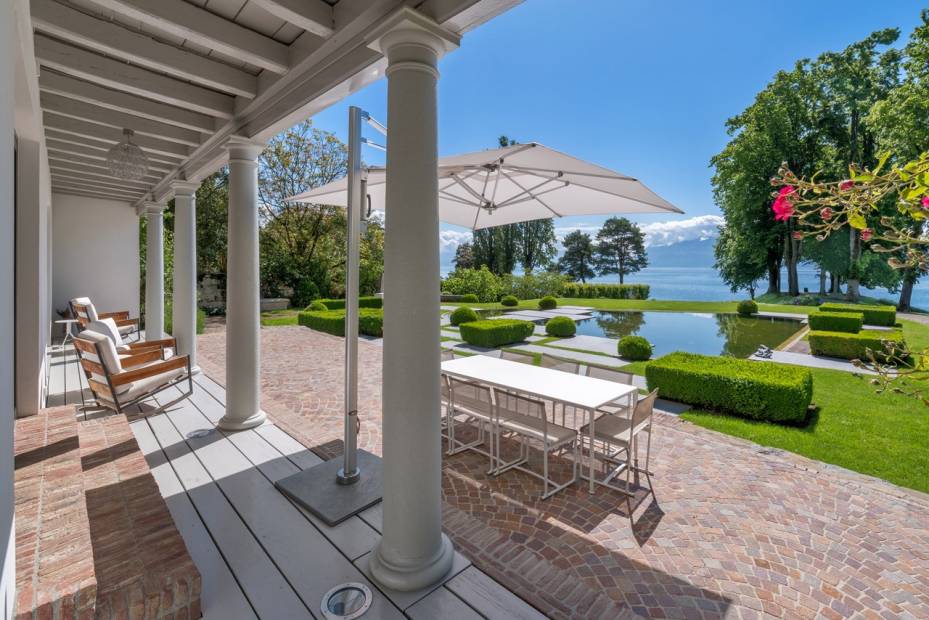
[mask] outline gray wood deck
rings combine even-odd
[[[228,433],[215,429],[215,423],[224,413],[225,389],[204,375],[196,376],[192,397],[169,405],[181,392],[167,390],[141,408],[164,410],[133,421],[131,427],[191,555],[201,573],[204,618],[221,620],[244,619],[323,618],[319,608],[323,594],[337,584],[355,580],[369,585],[375,600],[364,619],[412,619],[543,618],[538,612],[458,555],[451,578],[438,588],[414,593],[381,591],[365,576],[366,556],[380,539],[381,511],[380,504],[334,527],[329,527],[285,498],[273,485],[276,480],[319,463],[321,459],[272,422],[248,431]],[[69,355],[53,354],[49,386],[49,405],[81,404],[82,380],[73,351]]]

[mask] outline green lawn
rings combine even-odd
[[[717,301],[687,301],[665,300],[627,300],[596,298],[558,298],[558,306],[568,305],[590,307],[602,310],[678,311],[683,312],[736,312],[737,302]],[[765,311],[807,314],[816,308],[815,307],[784,304],[759,304],[759,309]],[[468,304],[448,303],[442,305],[465,305],[475,308],[483,308],[509,310],[517,308],[524,309],[537,309],[538,300],[521,300],[515,308],[506,308],[498,303],[474,303]]]
[[[295,309],[282,310],[270,311],[261,313],[261,325],[265,327],[282,326],[298,325],[297,316],[299,310]]]
[[[902,486],[929,493],[929,408],[913,398],[889,393],[877,394],[867,378],[860,378],[843,371],[812,369],[814,377],[814,402],[820,407],[805,427],[798,428],[748,420],[694,409],[682,415],[685,419],[703,427],[746,439],[765,446],[775,447],[883,479]]]

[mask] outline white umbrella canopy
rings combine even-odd
[[[533,142],[439,159],[439,216],[441,221],[475,230],[495,226],[555,217],[633,213],[684,213],[676,207],[653,192],[635,178],[584,161]],[[347,177],[287,199],[287,201],[347,206]],[[367,174],[367,190],[372,210],[385,209],[386,168],[370,167]]]

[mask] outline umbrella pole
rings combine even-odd
[[[360,109],[352,106],[349,110],[348,172],[347,244],[345,286],[345,371],[344,394],[344,450],[342,458],[329,460],[280,480],[275,484],[279,490],[331,526],[335,525],[380,501],[383,495],[382,466],[380,457],[357,448],[357,436],[359,425],[357,397],[358,377],[358,327],[359,267],[361,224],[364,209],[365,183],[361,160],[361,124],[366,114]]]

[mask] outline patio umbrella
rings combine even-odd
[[[496,149],[440,158],[438,170],[439,182],[439,215],[441,221],[475,230],[495,226],[555,217],[633,213],[684,213],[649,189],[637,179],[576,158],[537,143],[531,142]],[[289,201],[346,206],[348,193],[348,179],[344,178],[286,199]],[[386,171],[385,167],[369,167],[367,171],[367,192],[372,210],[385,210]]]

